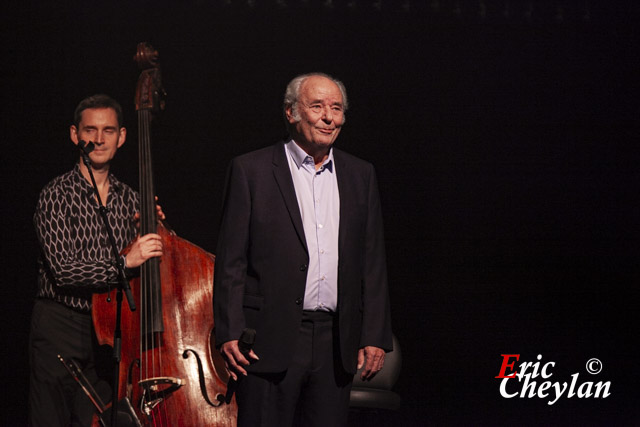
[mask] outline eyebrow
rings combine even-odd
[[[322,99],[317,99],[309,102],[309,105],[313,105],[314,104],[319,103],[323,104],[324,103]],[[337,105],[341,106],[344,104],[341,102],[333,102],[333,103],[329,105]]]
[[[97,128],[97,126],[93,125],[85,125],[80,128],[83,130],[87,130],[85,129],[92,130],[96,130]],[[106,126],[102,129],[105,130],[117,130],[117,127],[115,126]]]

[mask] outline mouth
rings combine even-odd
[[[320,133],[327,134],[331,134],[336,130],[334,129],[329,129],[321,128],[317,128],[317,129]]]

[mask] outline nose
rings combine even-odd
[[[327,123],[331,123],[333,120],[333,112],[331,108],[331,106],[326,106],[323,110],[323,114],[322,119]]]
[[[96,144],[103,144],[104,142],[104,132],[99,130],[96,133],[96,140],[93,142]]]

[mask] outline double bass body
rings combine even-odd
[[[140,318],[140,309],[134,313],[125,308],[122,313],[123,332],[119,398],[128,397],[143,425],[179,426],[236,426],[236,413],[235,400],[229,405],[220,403],[217,396],[225,392],[226,373],[223,360],[213,346],[213,313],[211,308],[214,256],[159,226],[157,231],[163,239],[164,253],[160,266],[164,320],[164,332],[153,332],[154,337],[144,337],[144,325]],[[94,320],[97,337],[103,337],[101,344],[113,345],[113,332],[115,319],[114,302],[107,303],[103,295],[94,297]],[[140,293],[140,279],[135,279],[131,282],[136,306],[141,308],[143,303]]]

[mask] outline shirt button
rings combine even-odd
[[[323,228],[323,224],[318,224],[318,228],[322,229]]]

